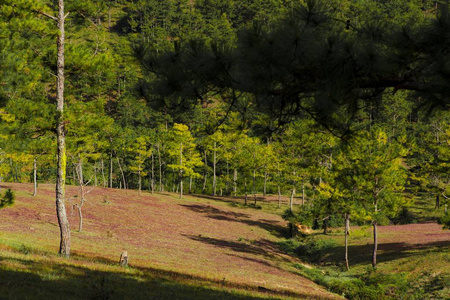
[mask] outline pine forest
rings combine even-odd
[[[450,299],[450,49],[450,1],[410,0],[0,0],[0,299]]]

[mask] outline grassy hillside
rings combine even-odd
[[[83,206],[84,220],[83,232],[78,232],[78,214],[71,206],[67,207],[72,229],[72,259],[64,259],[57,256],[59,235],[55,211],[53,185],[40,185],[38,196],[32,197],[32,185],[7,183],[3,188],[10,187],[17,193],[16,205],[0,210],[0,299],[46,299],[53,298],[76,299],[245,299],[286,298],[327,299],[340,298],[327,289],[351,299],[450,299],[450,232],[429,219],[429,215],[436,214],[431,202],[417,203],[412,212],[424,223],[392,226],[380,226],[377,270],[371,268],[372,235],[370,227],[353,227],[349,239],[350,271],[344,269],[344,237],[342,228],[333,228],[328,236],[317,232],[304,238],[286,240],[284,236],[286,224],[279,216],[286,204],[279,210],[275,201],[258,201],[258,209],[242,206],[242,199],[213,198],[204,196],[179,198],[169,193],[151,195],[145,192],[140,197],[136,191],[96,188],[87,195],[88,202]],[[125,268],[117,265],[122,250],[128,250],[130,266]],[[68,187],[67,196],[72,202],[77,202],[77,187]]]
[[[72,229],[72,258],[67,260],[57,257],[59,234],[55,211],[53,185],[40,185],[38,195],[32,198],[32,185],[7,183],[4,187],[12,188],[17,194],[16,205],[0,210],[0,298],[15,299],[57,298],[72,299],[86,298],[101,299],[126,299],[139,298],[170,299],[295,298],[330,299],[337,297],[311,281],[299,275],[300,271],[293,266],[302,262],[281,252],[277,244],[285,225],[280,217],[257,209],[233,207],[229,202],[200,198],[187,197],[182,200],[171,194],[138,195],[137,191],[96,188],[87,196],[88,202],[83,206],[84,218],[83,232],[77,232],[78,213],[68,205],[68,211]],[[117,265],[122,250],[128,250],[130,267],[124,268]],[[77,188],[68,186],[67,197],[76,202]]]

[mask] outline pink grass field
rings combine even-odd
[[[116,264],[123,250],[128,250],[129,262],[132,267],[147,268],[149,272],[168,271],[184,276],[203,278],[211,282],[222,282],[232,286],[260,290],[268,290],[275,294],[327,299],[340,298],[300,275],[291,264],[302,262],[280,252],[275,242],[278,234],[285,225],[284,221],[278,216],[254,209],[233,208],[225,202],[187,196],[182,200],[171,194],[155,194],[143,193],[140,197],[136,191],[111,189],[96,187],[87,197],[87,201],[83,207],[84,223],[82,233],[78,232],[78,214],[67,202],[67,211],[72,230],[72,256],[89,260],[97,260]],[[17,198],[14,206],[0,210],[0,249],[19,240],[29,247],[56,254],[59,244],[59,230],[56,217],[54,185],[40,184],[37,197],[32,197],[32,184],[7,183],[1,188],[12,188],[16,193]],[[76,201],[77,187],[67,187],[66,197]]]

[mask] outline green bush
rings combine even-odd
[[[408,294],[408,290],[410,286],[407,280],[406,274],[402,273],[398,274],[390,274],[378,273],[370,268],[364,275],[357,278],[336,276],[335,274],[328,274],[317,268],[308,268],[299,264],[293,265],[299,270],[302,275],[318,284],[326,287],[330,291],[340,295],[348,299],[363,300],[394,299],[421,299],[420,295]]]
[[[304,242],[300,242],[295,252],[297,254],[301,257],[315,263],[319,263],[323,261],[327,254],[331,253],[333,249],[337,247],[337,241],[330,239],[325,239],[307,238]]]
[[[444,215],[444,216],[439,219],[438,223],[442,225],[443,225],[443,229],[450,229],[450,213],[448,213],[448,210]]]
[[[399,215],[392,219],[392,222],[397,225],[398,224],[402,225],[407,224],[417,223],[417,221],[412,213],[405,207],[403,207],[399,214]]]
[[[15,200],[15,196],[14,192],[10,189],[7,189],[4,195],[1,197],[0,202],[0,208],[13,205],[13,204]]]
[[[286,239],[288,240],[283,240],[277,243],[281,251],[292,255],[296,254],[296,250],[300,245],[301,242],[295,239]]]

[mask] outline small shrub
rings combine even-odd
[[[300,246],[301,242],[295,239],[289,239],[287,240],[283,240],[277,243],[281,251],[282,251],[289,254],[296,254],[296,249]]]
[[[320,285],[327,287],[328,290],[332,292],[340,295],[348,299],[363,300],[394,299],[422,299],[416,294],[408,294],[409,284],[405,273],[397,274],[390,274],[378,273],[371,268],[362,276],[358,278],[347,277],[343,277],[327,274],[316,268],[308,268],[299,264],[295,264],[294,267],[298,269],[302,275]]]
[[[397,225],[398,224],[402,225],[407,224],[417,223],[417,221],[412,213],[405,207],[403,207],[399,214],[399,215],[392,219],[392,222]]]
[[[330,239],[321,239],[309,238],[300,243],[295,252],[300,256],[303,257],[312,262],[319,263],[323,261],[327,254],[331,253],[333,249],[337,246],[337,241]]]
[[[7,189],[4,195],[1,197],[0,202],[0,208],[13,205],[15,200],[15,196],[14,192],[10,189]]]
[[[443,225],[443,229],[450,229],[450,213],[448,213],[448,210],[444,215],[444,216],[439,219],[438,223],[442,225]]]

